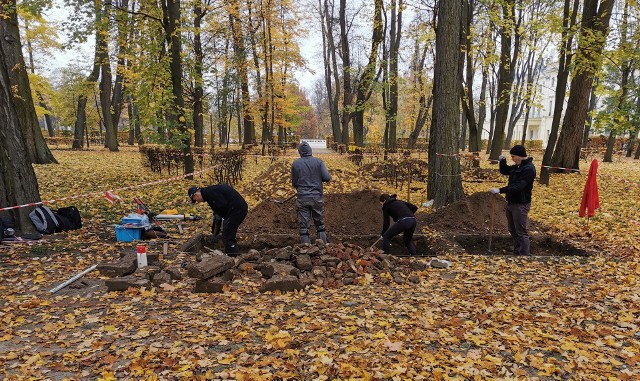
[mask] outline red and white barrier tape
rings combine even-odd
[[[153,185],[175,181],[191,176],[200,174],[220,166],[219,164],[205,169],[180,176],[173,177],[140,184],[118,188],[101,191],[99,191],[78,195],[63,197],[58,199],[41,201],[1,208],[0,211],[4,211],[9,210],[40,205],[46,205],[67,200],[69,200],[99,196],[107,196],[107,200],[108,198],[107,194],[110,194],[115,196],[115,192],[118,191],[135,189]]]

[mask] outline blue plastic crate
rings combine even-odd
[[[129,242],[142,239],[141,238],[143,228],[131,227],[125,227],[121,225],[117,225],[115,228],[116,236],[117,241],[125,242]]]

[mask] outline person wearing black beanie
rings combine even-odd
[[[527,156],[525,147],[521,145],[516,145],[511,148],[510,153],[512,159],[515,165],[508,165],[505,158],[502,154],[499,159],[500,173],[509,177],[507,186],[500,188],[491,188],[489,192],[495,194],[506,194],[506,215],[508,222],[508,229],[514,241],[514,255],[530,255],[530,238],[528,232],[528,214],[530,209],[533,185],[536,175],[536,169],[532,162],[533,159]]]

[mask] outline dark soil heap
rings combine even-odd
[[[325,226],[330,236],[352,236],[380,234],[382,226],[382,214],[379,199],[381,192],[376,190],[364,190],[351,193],[324,194],[325,212]],[[295,198],[284,203],[280,203],[273,200],[265,200],[249,211],[247,217],[239,229],[240,233],[255,234],[287,234],[298,235],[298,224],[296,210],[296,202]]]
[[[492,217],[493,215],[494,233],[508,234],[507,222],[505,212],[506,201],[503,197],[486,192],[479,192],[437,210],[432,213],[423,215],[419,220],[434,230],[446,233],[485,233],[489,231]]]
[[[494,221],[494,232],[507,234],[507,223],[504,211],[506,203],[503,197],[485,192],[479,192],[431,213],[417,213],[418,227],[428,226],[434,230],[455,233],[486,233],[489,229],[492,213]],[[329,235],[342,236],[380,235],[382,226],[382,214],[379,199],[381,192],[377,190],[363,190],[349,193],[328,194],[324,196],[325,208],[325,225]],[[272,200],[263,201],[251,210],[240,228],[240,233],[255,234],[298,234],[298,225],[296,211],[295,198],[284,203],[279,203]]]

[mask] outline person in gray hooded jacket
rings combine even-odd
[[[299,224],[299,230],[300,238],[302,243],[310,243],[309,230],[311,217],[316,227],[318,237],[326,243],[327,239],[324,222],[323,182],[328,182],[332,179],[327,168],[322,160],[312,156],[312,150],[308,143],[304,141],[299,144],[298,151],[301,157],[293,162],[291,169],[292,185],[297,191],[297,212]]]

